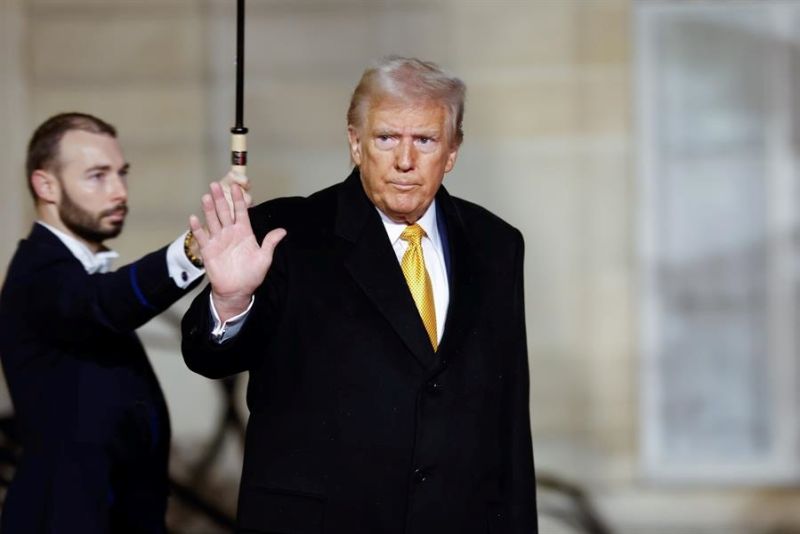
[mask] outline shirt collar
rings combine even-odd
[[[427,237],[435,246],[437,250],[441,248],[437,220],[436,200],[434,199],[426,211],[416,223],[423,228]],[[402,233],[407,226],[405,223],[398,223],[393,221],[384,213],[376,207],[380,215],[390,241],[393,245],[399,240]]]
[[[51,231],[55,236],[59,238],[62,242],[81,263],[84,267],[88,274],[101,273],[105,273],[111,270],[112,261],[120,255],[115,251],[106,249],[94,254],[86,245],[75,238],[42,221],[36,222]]]

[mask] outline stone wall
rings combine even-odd
[[[534,445],[539,469],[586,486],[609,522],[621,533],[762,532],[755,527],[791,507],[793,492],[762,496],[758,491],[655,487],[640,478],[638,469],[635,232],[635,189],[633,172],[631,4],[629,0],[254,0],[249,2],[246,123],[250,128],[250,173],[256,199],[305,194],[341,179],[348,171],[344,118],[349,94],[365,65],[388,52],[418,56],[438,62],[467,81],[466,139],[455,169],[444,182],[452,193],[485,205],[522,230],[526,238],[527,320],[531,361]],[[228,129],[233,123],[233,1],[215,0],[2,0],[0,7],[0,147],[3,188],[0,204],[3,258],[9,258],[17,239],[27,231],[31,215],[21,169],[24,146],[34,126],[55,112],[73,110],[95,113],[116,125],[132,169],[130,183],[131,214],[124,234],[113,243],[125,262],[167,242],[181,232],[209,182],[226,171]],[[215,425],[220,410],[215,386],[189,372],[179,358],[174,323],[187,301],[142,331],[170,403],[177,453],[189,458]],[[236,478],[240,460],[231,446],[221,470]]]

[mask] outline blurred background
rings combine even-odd
[[[800,425],[798,339],[800,212],[800,104],[800,1],[784,0],[248,0],[245,123],[249,128],[249,174],[255,199],[307,194],[343,179],[349,171],[344,118],[351,91],[367,64],[388,53],[431,59],[464,79],[468,87],[465,139],[456,168],[444,181],[451,193],[482,204],[522,230],[526,238],[526,288],[533,436],[539,474],[542,533],[697,534],[800,534]],[[19,238],[27,234],[33,215],[23,170],[24,148],[34,128],[53,113],[78,110],[95,114],[116,125],[131,165],[129,217],[124,234],[111,244],[122,254],[120,265],[176,238],[210,182],[227,172],[234,100],[235,1],[231,0],[0,0],[0,278]],[[220,383],[191,374],[181,361],[177,325],[188,299],[140,330],[167,397],[174,431],[171,473],[176,483],[168,519],[173,532],[226,532],[226,518],[234,512],[241,459],[244,378]],[[7,394],[0,387],[0,415],[13,415]],[[4,456],[4,477],[11,475],[12,461]]]

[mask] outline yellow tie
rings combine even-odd
[[[437,350],[438,343],[435,308],[431,281],[425,266],[421,242],[422,237],[426,234],[417,223],[406,227],[400,237],[408,243],[408,247],[401,261],[401,267],[414,301],[420,314],[434,350]]]

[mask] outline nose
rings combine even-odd
[[[395,161],[396,169],[403,172],[407,172],[413,169],[415,164],[415,157],[413,141],[409,139],[403,139],[398,145],[396,150]]]
[[[108,186],[108,191],[111,197],[114,202],[127,202],[127,182],[124,176],[114,173],[107,182]]]

